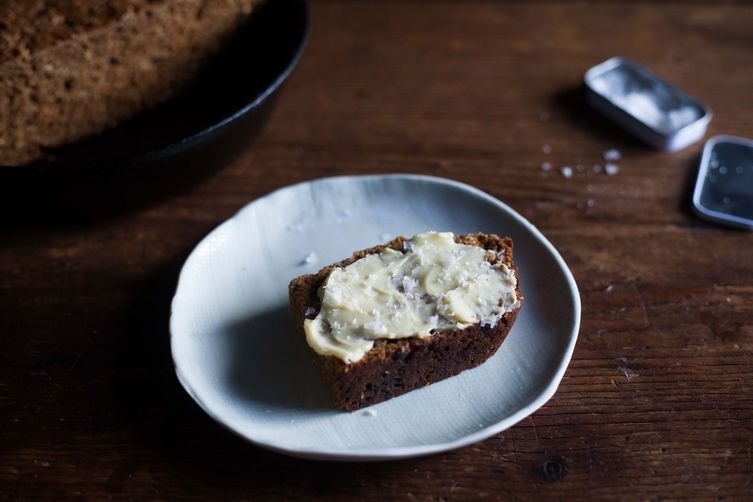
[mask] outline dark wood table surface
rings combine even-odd
[[[455,3],[318,1],[312,4],[312,30],[307,50],[261,137],[241,157],[198,187],[152,205],[89,221],[4,228],[0,245],[0,321],[3,345],[0,362],[0,498],[244,498],[400,499],[601,498],[753,498],[753,235],[704,223],[689,211],[689,192],[697,172],[701,142],[675,154],[650,151],[584,105],[579,86],[585,69],[613,55],[631,56],[710,105],[715,113],[709,134],[753,135],[753,6],[712,2]],[[182,261],[203,236],[247,202],[290,183],[327,175],[418,172],[460,180],[496,196],[530,219],[559,249],[577,279],[583,303],[582,325],[574,357],[557,393],[543,408],[514,427],[475,445],[430,457],[380,463],[320,463],[289,458],[247,444],[211,421],[180,388],[172,371],[168,340],[169,305]],[[609,176],[590,171],[609,147],[622,151],[619,174]],[[573,178],[540,169],[543,162],[575,167]]]

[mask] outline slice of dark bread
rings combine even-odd
[[[479,365],[495,354],[514,323],[520,306],[507,313],[493,326],[472,325],[464,329],[438,331],[430,336],[422,338],[385,339],[377,340],[373,348],[357,361],[349,364],[336,357],[315,354],[319,367],[337,408],[346,411],[351,411],[386,400],[455,375]],[[315,318],[321,307],[319,289],[334,268],[346,266],[367,255],[378,253],[387,247],[402,251],[406,237],[398,237],[388,243],[356,252],[350,258],[324,268],[315,274],[305,275],[293,279],[289,286],[289,306],[297,330],[305,337],[303,326],[305,318]],[[513,240],[490,234],[474,233],[454,237],[456,242],[475,246],[494,252],[488,254],[490,263],[494,265],[503,264],[516,271],[512,259]],[[523,298],[517,287],[516,293],[522,305]]]

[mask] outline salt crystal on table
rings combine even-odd
[[[607,150],[603,152],[603,158],[608,161],[616,161],[621,159],[621,152],[613,148]]]
[[[624,374],[625,378],[629,381],[631,381],[631,379],[639,377],[641,375],[637,372],[631,369],[626,367],[621,366],[617,368],[620,372]]]
[[[542,147],[542,151],[543,153],[548,155],[549,154],[552,152],[552,148],[551,146],[547,144]]]
[[[545,162],[541,164],[541,170],[544,171],[549,171],[551,170],[553,166],[552,163],[549,162]]]
[[[571,178],[573,175],[573,170],[570,166],[564,166],[560,168],[560,170],[561,174],[566,178]]]
[[[619,167],[618,165],[609,163],[605,165],[605,171],[607,175],[611,176],[617,174],[619,171]]]

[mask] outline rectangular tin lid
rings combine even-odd
[[[588,90],[588,97],[591,104],[643,141],[655,148],[665,150],[679,150],[701,139],[711,118],[711,112],[705,105],[659,77],[646,68],[625,58],[615,57],[595,66],[586,72],[584,80]]]
[[[705,219],[732,226],[753,230],[753,141],[747,139],[728,136],[715,136],[707,141],[704,147],[693,196],[693,205],[697,214]]]

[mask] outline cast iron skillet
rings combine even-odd
[[[54,150],[43,160],[21,167],[0,166],[0,197],[4,220],[32,216],[50,218],[71,215],[95,218],[104,214],[150,202],[185,189],[206,178],[246,149],[264,125],[285,81],[300,58],[308,33],[308,12],[305,0],[267,0],[248,22],[181,95],[122,125],[79,143]]]

